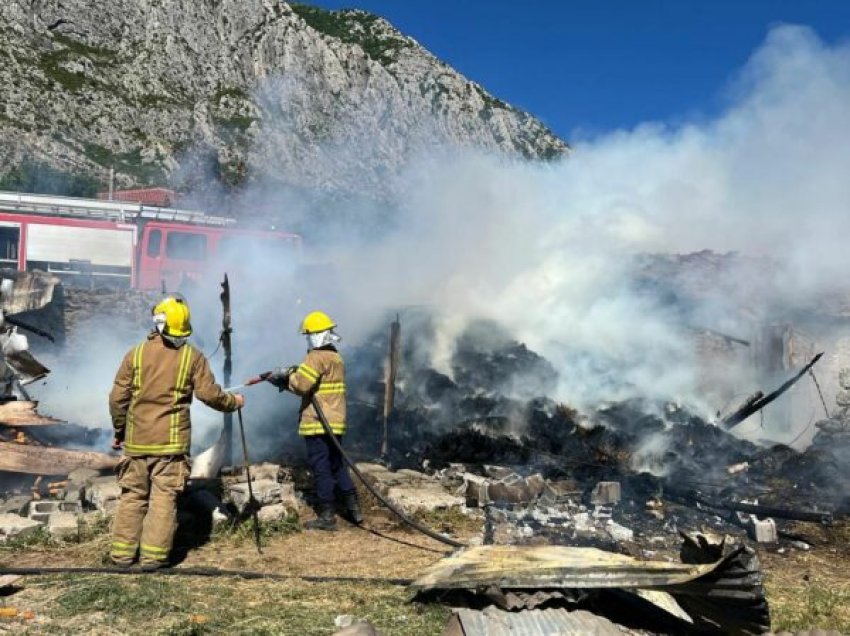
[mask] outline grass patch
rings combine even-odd
[[[219,127],[231,130],[240,133],[244,133],[258,118],[247,116],[237,116],[239,115],[225,118],[219,117],[214,118],[215,124]]]
[[[52,80],[71,92],[77,92],[84,89],[99,88],[99,83],[82,72],[71,71],[64,67],[63,63],[83,57],[89,60],[95,65],[112,64],[116,58],[116,52],[109,49],[87,45],[58,32],[54,37],[54,41],[63,48],[39,56],[37,64],[47,78]]]
[[[476,533],[482,530],[483,521],[470,516],[464,513],[459,506],[453,506],[449,508],[424,511],[417,511],[412,518],[425,526],[438,532],[457,534]]]
[[[171,612],[183,612],[188,600],[187,594],[177,580],[154,576],[125,577],[101,576],[66,578],[69,584],[56,600],[57,616],[75,616],[82,613],[101,612],[116,612],[127,618],[137,618],[147,621],[160,618]]]
[[[61,33],[54,33],[53,37],[55,41],[63,46],[67,50],[63,53],[67,55],[72,54],[87,57],[94,60],[112,60],[117,56],[117,52],[107,48],[91,46],[81,42]]]
[[[212,95],[211,101],[216,102],[220,102],[222,98],[227,97],[238,99],[243,99],[247,100],[249,96],[244,89],[237,87],[221,87]]]
[[[142,163],[141,150],[137,149],[124,153],[114,153],[108,149],[98,144],[88,142],[83,144],[85,155],[92,161],[104,167],[113,167],[119,172],[133,176],[141,183],[159,183],[166,177],[162,168],[158,163]]]
[[[395,61],[399,52],[405,48],[412,46],[409,40],[386,32],[381,23],[381,17],[364,11],[356,10],[331,11],[304,4],[292,3],[291,7],[296,14],[304,20],[307,25],[319,32],[347,43],[359,45],[370,58],[386,67]]]
[[[274,634],[318,636],[333,633],[335,616],[346,614],[369,620],[383,633],[395,636],[436,636],[441,633],[450,613],[445,607],[410,604],[404,588],[369,582],[314,584],[301,581],[243,581],[235,578],[167,577],[156,575],[133,577],[95,576],[38,579],[27,598],[18,597],[18,602],[51,619],[59,633],[104,633],[93,629],[94,625],[111,627],[109,633],[140,634]]]
[[[222,523],[214,528],[210,537],[212,542],[226,541],[236,546],[240,546],[249,543],[254,544],[254,523],[252,517],[239,520],[236,524]],[[292,534],[303,530],[299,515],[294,511],[290,511],[285,517],[272,521],[260,522],[260,538],[266,540],[276,537]]]
[[[813,584],[807,586],[802,590],[775,589],[774,594],[770,594],[770,600],[774,631],[800,631],[815,628],[826,630],[838,630],[845,634],[850,628],[850,591],[846,584],[842,586]]]

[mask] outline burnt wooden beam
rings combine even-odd
[[[65,422],[48,416],[43,416],[37,412],[38,402],[22,400],[14,400],[0,403],[0,425],[14,427],[37,426],[60,424]]]
[[[779,397],[789,389],[813,367],[819,360],[823,356],[823,352],[819,353],[796,374],[771,393],[754,400],[748,399],[742,407],[722,420],[721,422],[726,428],[730,428],[742,422],[751,415],[759,411]]]
[[[117,465],[119,457],[92,451],[71,450],[4,442],[0,442],[0,471],[5,471],[38,475],[66,475],[75,469],[84,467],[99,470],[113,469]]]
[[[383,417],[383,435],[381,449],[381,456],[386,457],[389,450],[388,445],[389,441],[389,421],[394,408],[395,391],[400,345],[400,322],[397,314],[395,321],[391,323],[390,334],[389,348],[385,371],[385,389],[382,413]]]

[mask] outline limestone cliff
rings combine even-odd
[[[27,157],[59,168],[101,175],[114,166],[120,185],[179,182],[207,172],[229,186],[264,176],[301,187],[369,193],[380,191],[411,155],[430,144],[442,147],[467,146],[518,157],[551,158],[566,152],[567,146],[535,118],[505,104],[440,61],[381,18],[359,11],[333,12],[271,0],[4,0],[0,5],[0,133],[0,175]]]

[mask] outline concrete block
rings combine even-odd
[[[86,490],[85,495],[86,501],[99,510],[108,513],[114,512],[117,507],[121,494],[121,489],[114,477],[112,478],[96,478]]]
[[[604,519],[610,519],[613,514],[613,510],[610,506],[596,505],[592,513],[592,516],[597,519],[603,518]]]
[[[0,513],[25,514],[26,511],[29,504],[32,500],[32,496],[22,495],[13,495],[1,503],[0,504]]]
[[[56,538],[63,539],[71,537],[76,537],[78,533],[79,516],[72,512],[65,512],[59,511],[50,515],[47,524],[47,530],[50,535]]]
[[[254,497],[261,506],[279,502],[282,489],[280,484],[273,480],[261,480],[251,483]],[[244,511],[250,501],[248,482],[242,483],[231,484],[228,488],[227,492],[230,500],[237,508],[240,512]]]
[[[596,484],[591,494],[591,504],[596,505],[603,505],[607,506],[614,505],[620,502],[621,498],[621,486],[619,482],[607,482],[603,481]]]
[[[752,523],[749,529],[751,538],[758,543],[775,543],[779,540],[775,521],[771,518],[760,520],[753,518]]]
[[[63,500],[69,502],[82,503],[84,496],[84,486],[76,486],[72,484],[68,484],[63,495]]]
[[[606,531],[612,539],[618,542],[631,542],[634,538],[634,532],[630,529],[617,523],[611,519],[609,519],[605,527]]]
[[[47,523],[50,515],[61,510],[60,507],[61,501],[49,500],[40,500],[36,501],[32,501],[30,504],[27,517],[40,523]]]
[[[0,538],[4,541],[11,537],[24,536],[31,534],[44,525],[42,523],[33,519],[10,513],[2,513],[0,516]]]

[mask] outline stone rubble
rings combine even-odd
[[[42,523],[38,521],[12,513],[0,513],[0,541],[5,541],[10,538],[26,536],[33,533],[39,528],[43,527]]]

